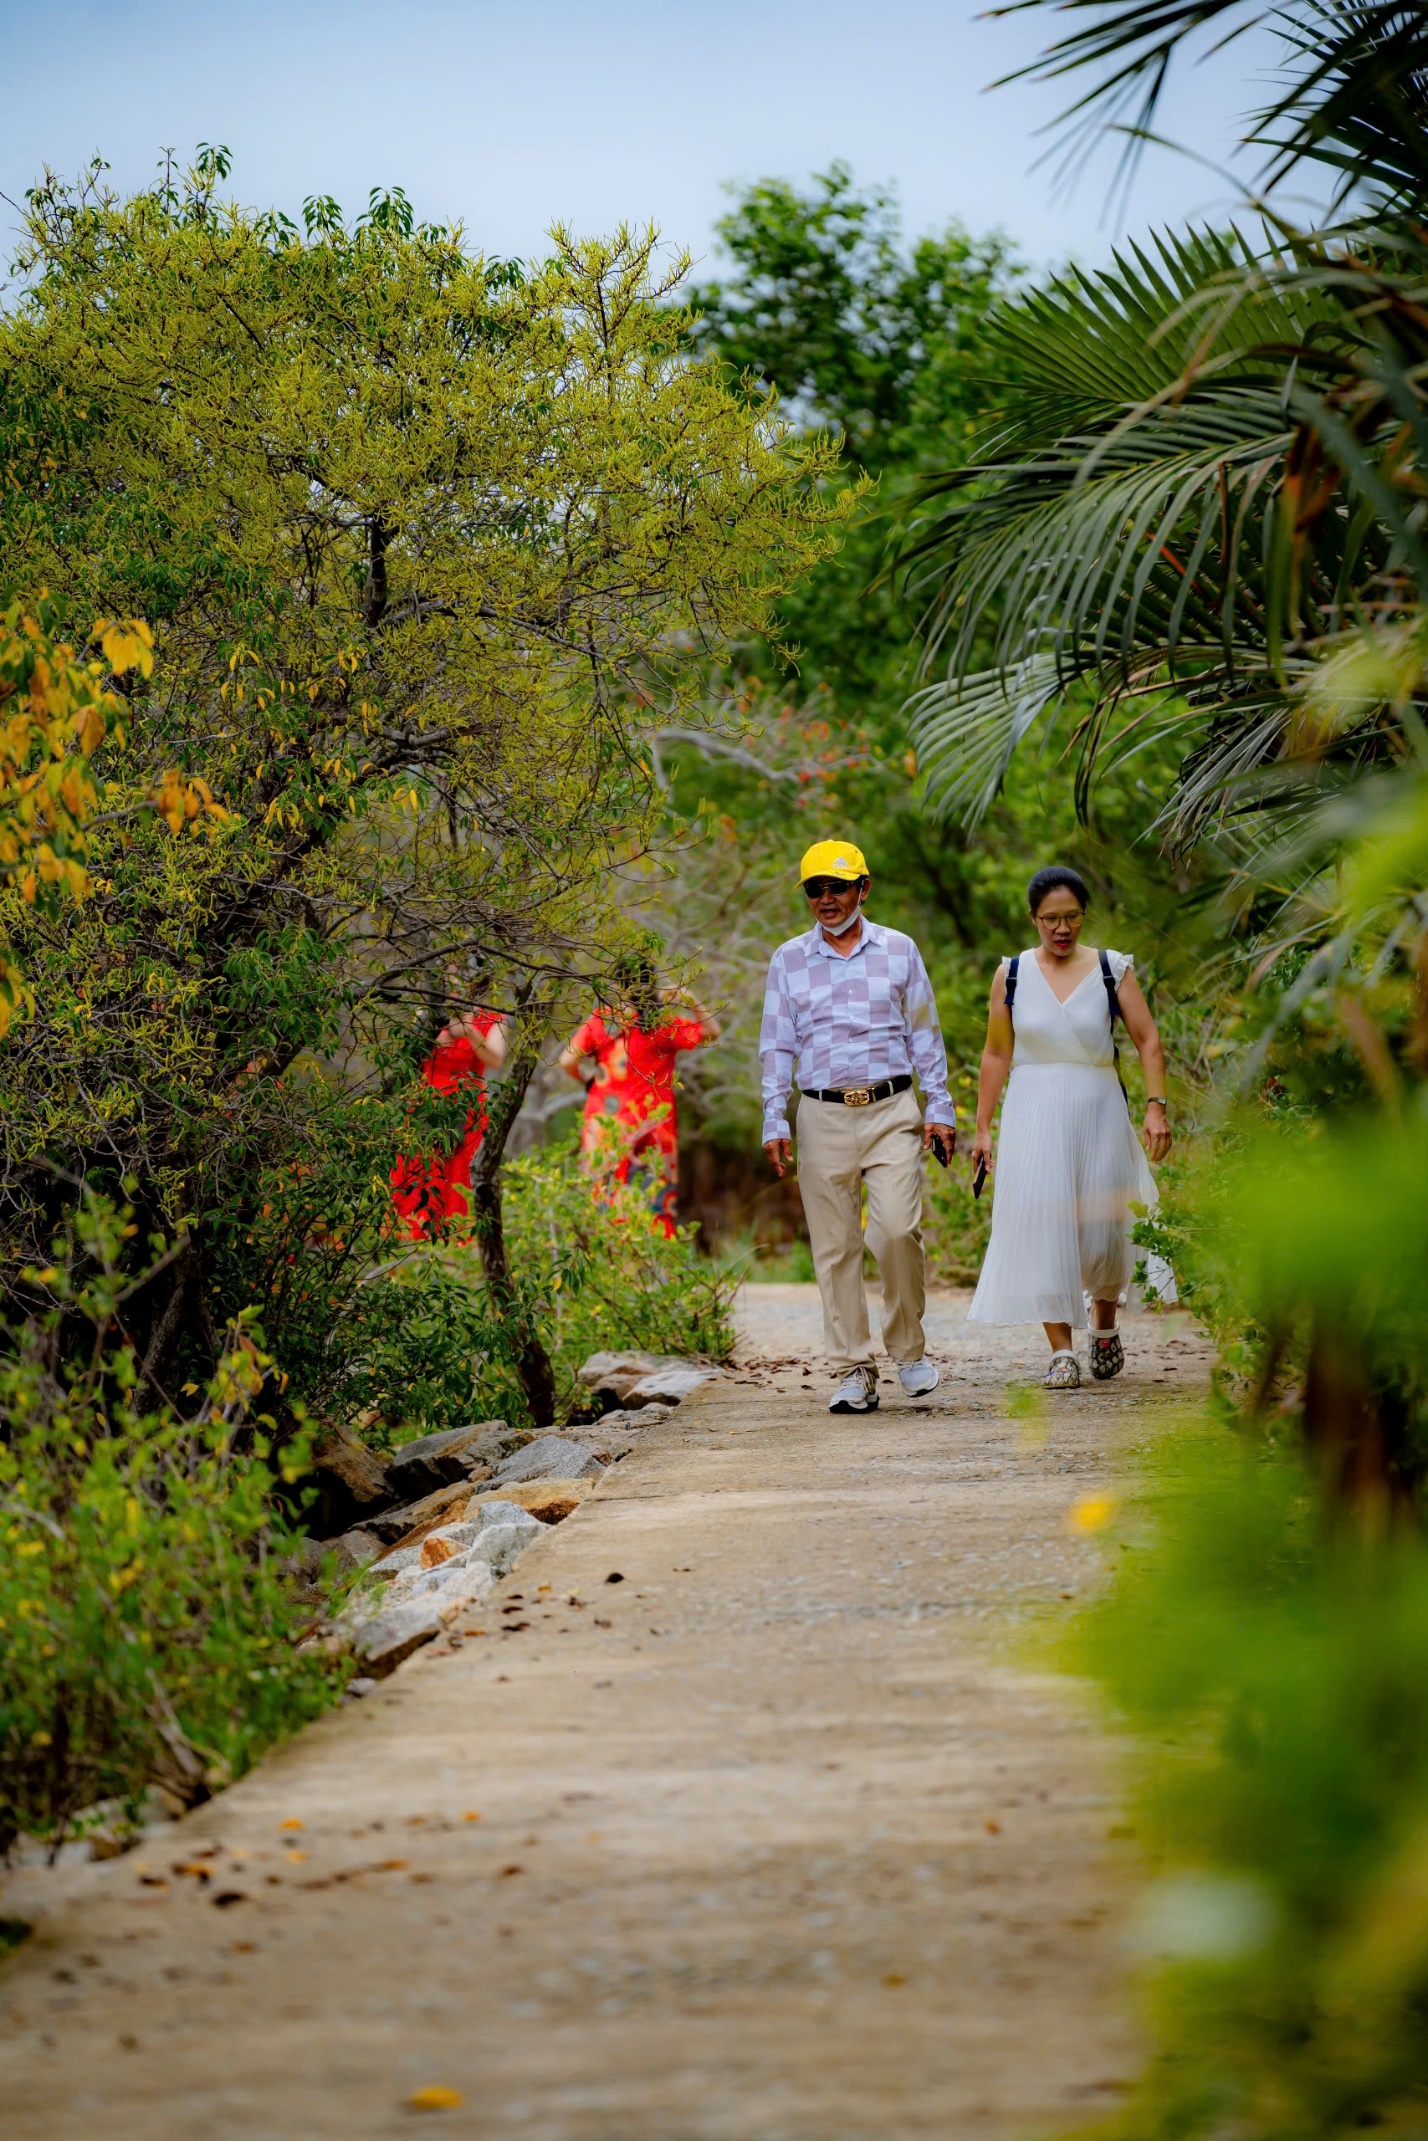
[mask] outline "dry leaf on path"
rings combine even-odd
[[[462,2092],[442,2085],[429,2085],[414,2092],[408,2099],[409,2108],[424,2111],[433,2111],[460,2107],[464,2100]]]

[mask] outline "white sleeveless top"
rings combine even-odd
[[[1108,999],[1099,959],[1063,1004],[1059,1002],[1039,963],[1035,948],[1020,954],[1012,1014],[1014,1038],[1012,1069],[1061,1064],[1110,1070],[1114,1057]],[[1107,954],[1117,986],[1134,961],[1128,955],[1109,949]]]

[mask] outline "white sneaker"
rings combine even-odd
[[[879,1403],[876,1373],[871,1367],[859,1367],[851,1371],[840,1383],[829,1405],[830,1414],[861,1414],[877,1410]]]
[[[904,1392],[910,1396],[919,1397],[928,1395],[937,1388],[940,1382],[940,1371],[925,1356],[919,1361],[901,1364],[898,1369],[899,1381]]]

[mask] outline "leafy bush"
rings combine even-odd
[[[76,1813],[99,1800],[118,1799],[133,1807],[155,1783],[192,1804],[247,1768],[269,1744],[328,1705],[340,1681],[333,1661],[293,1647],[310,1615],[279,1571],[290,1537],[278,1508],[263,1421],[251,1412],[271,1365],[251,1327],[231,1327],[216,1371],[190,1416],[147,1395],[140,1363],[122,1332],[123,1290],[115,1274],[122,1229],[111,1209],[91,1198],[78,1208],[71,1255],[30,1279],[49,1299],[45,1309],[0,1338],[0,1746],[0,1853],[22,1833],[60,1841]],[[67,1370],[59,1341],[61,1324],[89,1330],[83,1368]],[[285,1449],[284,1477],[294,1482],[306,1458],[300,1439]]]
[[[1116,1584],[1081,1629],[1075,1662],[1096,1672],[1144,1748],[1137,1814],[1157,1878],[1143,1903],[1139,1936],[1149,1958],[1148,2015],[1157,2050],[1133,2099],[1097,2132],[1139,2140],[1309,2141],[1394,2122],[1428,2085],[1428,1549],[1416,1532],[1378,1541],[1326,1528],[1311,1473],[1271,1445],[1248,1451],[1223,1434],[1170,1443],[1140,1518],[1123,1529]]]
[[[640,1349],[727,1361],[736,1340],[730,1312],[739,1271],[710,1261],[696,1250],[692,1226],[668,1238],[651,1226],[647,1204],[637,1191],[617,1189],[610,1203],[597,1203],[570,1153],[559,1150],[524,1155],[506,1165],[506,1215],[515,1269],[543,1274],[544,1284],[537,1308],[565,1402],[574,1397],[576,1370],[592,1350]]]
[[[498,1314],[489,1297],[477,1244],[455,1238],[411,1243],[389,1239],[369,1262],[351,1259],[340,1231],[313,1233],[275,1281],[284,1302],[283,1366],[301,1351],[303,1385],[325,1412],[363,1420],[363,1437],[376,1448],[487,1415],[537,1427],[520,1377],[513,1333],[524,1324],[536,1332],[554,1364],[558,1417],[580,1403],[577,1370],[594,1349],[642,1349],[723,1360],[733,1351],[734,1333],[729,1311],[739,1274],[730,1264],[714,1265],[694,1247],[692,1227],[671,1241],[651,1229],[649,1211],[638,1193],[621,1190],[609,1205],[597,1202],[570,1149],[551,1148],[505,1162],[503,1171],[505,1231],[516,1298],[511,1312]],[[339,1287],[344,1308],[339,1318],[331,1312]]]

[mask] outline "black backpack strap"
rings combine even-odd
[[[1100,969],[1107,998],[1116,1073],[1129,1111],[1129,1097],[1120,1067],[1119,1050],[1115,1035],[1117,1018],[1124,1018],[1119,1004],[1117,984],[1106,949],[1101,949],[1098,954]]]
[[[1012,1014],[1017,982],[1020,955],[1014,955],[1008,960],[1005,985],[1005,1008],[1010,1019]]]

